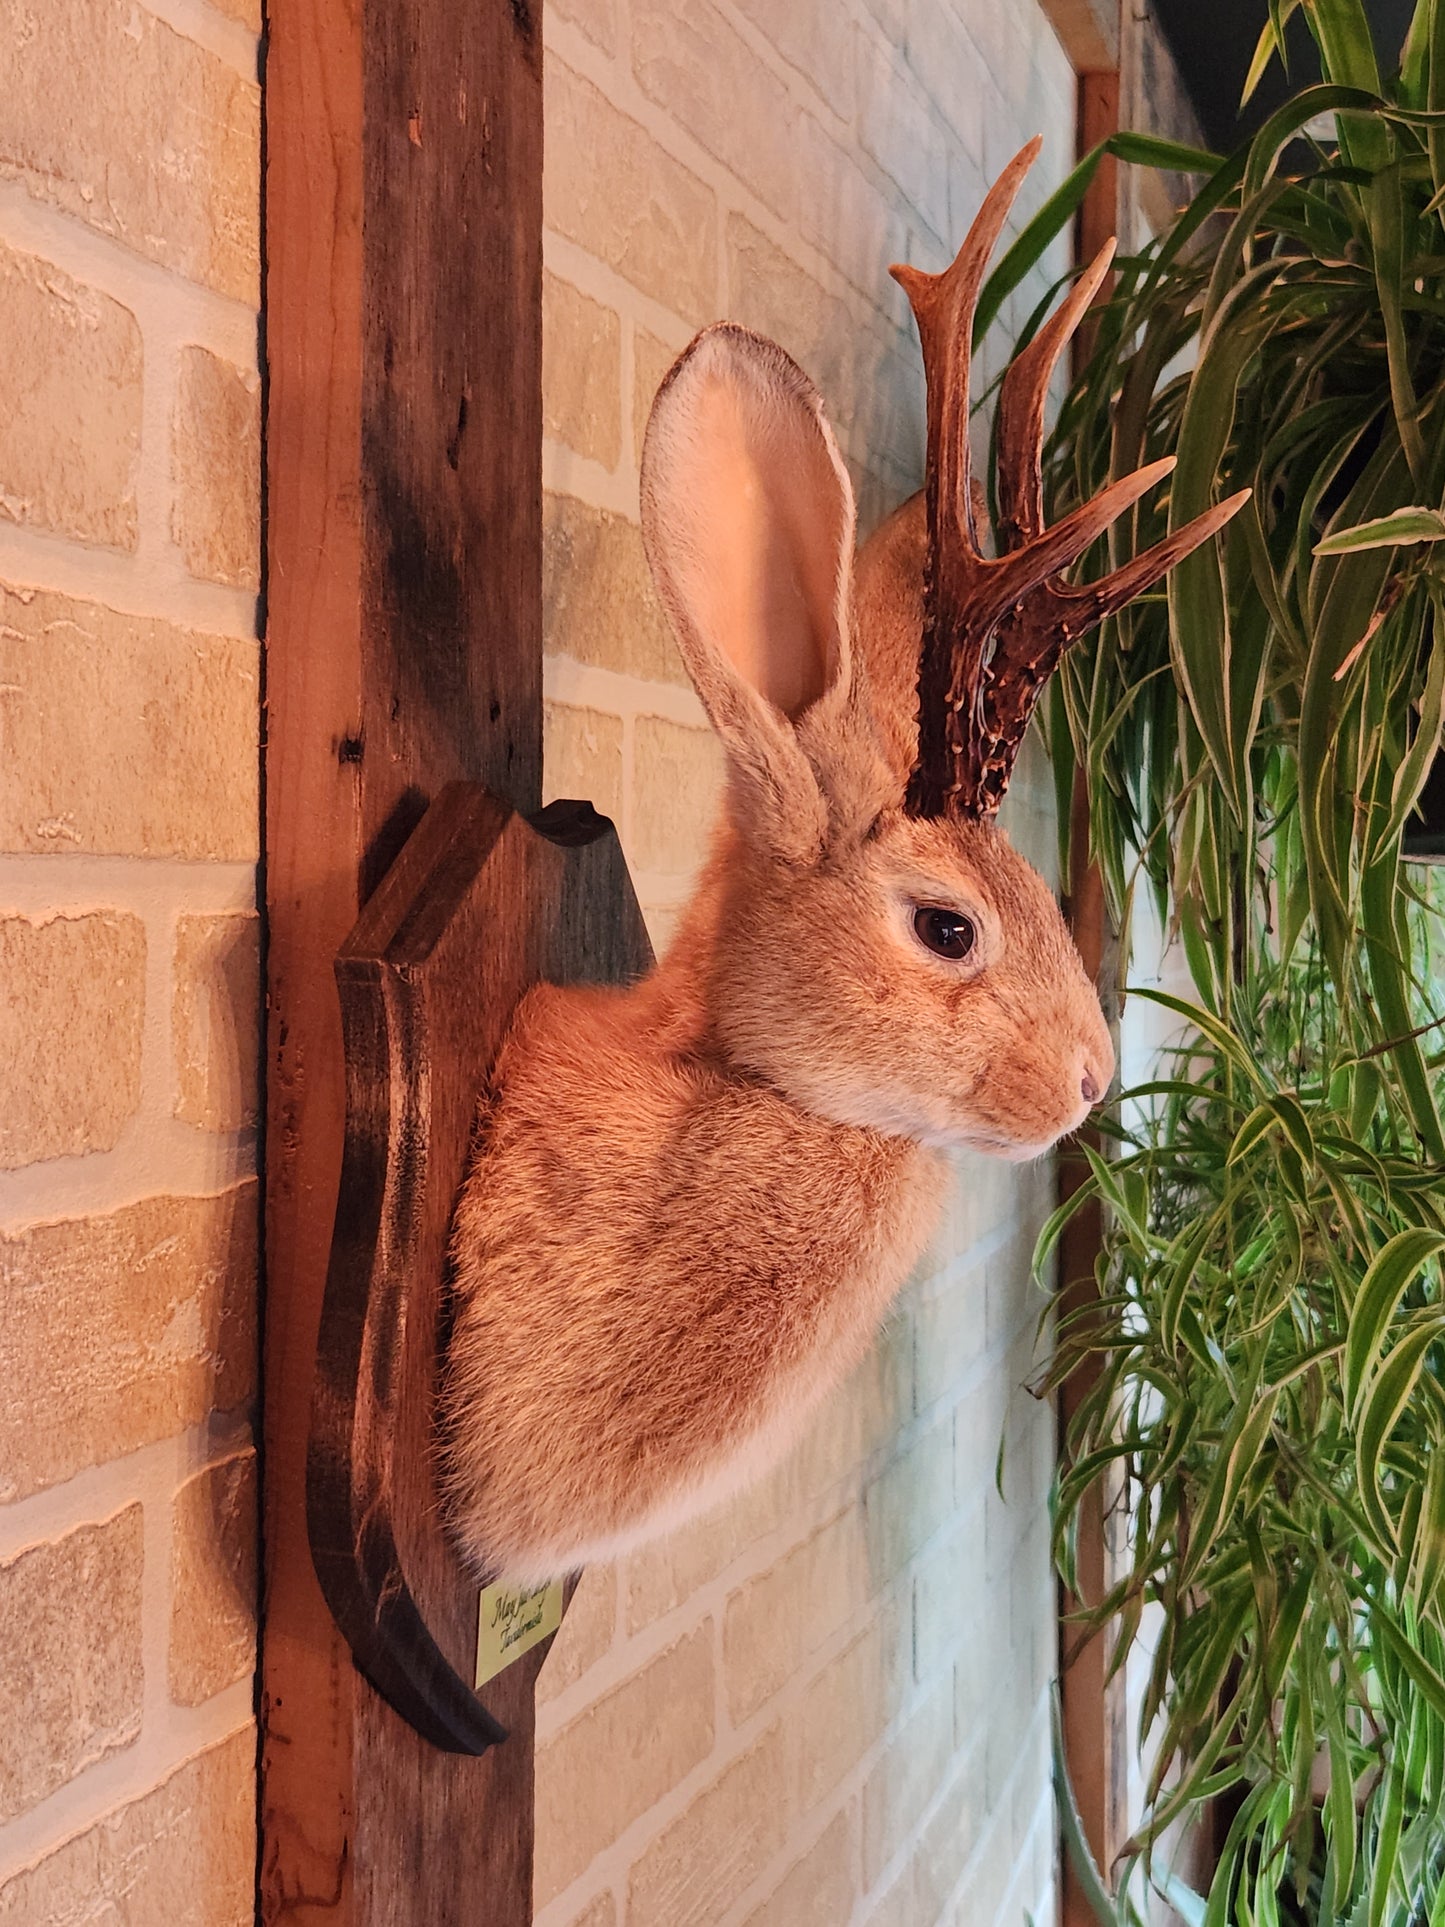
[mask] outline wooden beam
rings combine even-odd
[[[341,1158],[344,1084],[333,960],[364,902],[436,792],[453,777],[482,782],[523,810],[541,801],[540,450],[541,31],[529,0],[471,0],[462,8],[415,0],[269,0],[266,84],[268,1114],[261,1912],[265,1923],[449,1924],[477,1916],[476,1870],[489,1801],[530,1817],[531,1748],[526,1734],[476,1761],[440,1753],[412,1734],[357,1674],[321,1598],[306,1542],[305,1467],[315,1348]],[[530,1920],[530,1835],[496,1841],[486,1919],[502,1927]]]
[[[1122,1678],[1106,1682],[1110,1646],[1107,1634],[1098,1635],[1079,1651],[1079,1631],[1066,1620],[1077,1603],[1060,1585],[1060,1694],[1065,1761],[1090,1848],[1106,1879],[1127,1831],[1127,1711]],[[1117,1032],[1117,1010],[1110,994],[1116,953],[1099,870],[1087,861],[1089,816],[1087,791],[1082,771],[1076,779],[1071,820],[1073,867],[1066,908],[1072,932],[1090,977],[1099,985],[1106,1015]],[[1095,1262],[1102,1246],[1102,1217],[1092,1205],[1069,1221],[1059,1245],[1060,1313],[1065,1316],[1094,1296]],[[1076,259],[1087,262],[1119,228],[1119,170],[1112,156],[1104,156],[1081,206],[1076,231]],[[1077,148],[1081,157],[1118,128],[1120,87],[1118,71],[1081,72],[1078,82]],[[1097,1487],[1083,1508],[1078,1527],[1077,1569],[1085,1598],[1097,1601],[1108,1587],[1109,1565],[1105,1497]],[[1060,1927],[1097,1927],[1093,1909],[1065,1852],[1062,1864]],[[1096,1373],[1078,1371],[1060,1390],[1058,1416],[1061,1441]],[[1067,1199],[1085,1175],[1083,1160],[1060,1159],[1060,1200]],[[1087,319],[1075,339],[1075,366],[1088,358],[1094,333]]]
[[[1117,0],[1042,0],[1043,9],[1075,71],[1080,77],[1096,72],[1117,72],[1120,61],[1120,18]]]
[[[1105,1631],[1081,1646],[1079,1628],[1067,1619],[1080,1602],[1059,1583],[1060,1696],[1065,1764],[1090,1849],[1106,1880],[1127,1831],[1127,1711],[1122,1677],[1106,1680],[1113,1642]],[[1105,1011],[1117,1033],[1117,1012],[1106,988],[1115,955],[1098,867],[1076,863],[1076,877],[1065,910],[1089,975],[1100,985]],[[1095,1263],[1102,1246],[1102,1214],[1096,1202],[1075,1214],[1061,1235],[1058,1253],[1059,1317],[1068,1317],[1095,1297]],[[1076,1568],[1083,1599],[1098,1602],[1110,1584],[1106,1493],[1097,1483],[1081,1508],[1077,1529]],[[1062,1866],[1061,1927],[1098,1927],[1092,1906],[1066,1853]],[[1099,1375],[1096,1365],[1079,1368],[1059,1389],[1058,1414],[1060,1446],[1083,1399]],[[1088,850],[1088,797],[1082,774],[1075,783],[1071,830],[1073,851]],[[1088,1173],[1083,1158],[1068,1154],[1059,1161],[1059,1200],[1064,1203]],[[1103,1147],[1096,1129],[1079,1134],[1096,1151]]]
[[[1077,250],[1080,261],[1090,261],[1106,241],[1119,233],[1119,164],[1112,155],[1103,156],[1079,209]],[[1080,158],[1120,129],[1120,77],[1117,71],[1084,71],[1079,74],[1077,103],[1077,151]],[[1088,359],[1089,348],[1082,340],[1075,350],[1076,361]]]

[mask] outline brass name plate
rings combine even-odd
[[[480,1592],[475,1685],[479,1688],[534,1646],[551,1635],[560,1626],[563,1607],[563,1585],[560,1579],[530,1590],[494,1584]]]

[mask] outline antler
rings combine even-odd
[[[1249,497],[1248,489],[1224,501],[1094,584],[1073,587],[1057,578],[1134,502],[1175,467],[1169,457],[1118,480],[1048,529],[1044,526],[1042,456],[1046,395],[1055,364],[1109,270],[1116,244],[1111,240],[1078,279],[1066,300],[1007,370],[998,400],[996,557],[982,554],[971,489],[968,432],[970,350],[975,308],[987,263],[1024,177],[1041,148],[1037,137],[1018,154],[993,185],[952,267],[937,276],[903,265],[890,270],[907,294],[918,326],[927,381],[926,505],[929,537],[919,678],[919,748],[904,806],[912,816],[991,816],[1002,801],[1032,710],[1047,679],[1067,647],[1151,585],[1228,521]]]

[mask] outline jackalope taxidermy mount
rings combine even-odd
[[[617,1552],[688,1515],[775,1457],[820,1398],[860,1357],[932,1228],[947,1146],[1030,1159],[1081,1123],[1113,1077],[1111,1035],[1051,892],[994,823],[1039,690],[1065,649],[1219,529],[1246,497],[1224,502],[1100,581],[1074,587],[1060,574],[1173,464],[1159,461],[1045,528],[1041,460],[1046,388],[1060,353],[1108,271],[1110,243],[1006,374],[998,400],[995,555],[987,554],[969,475],[969,354],[976,299],[989,256],[1039,142],[1030,143],[993,186],[953,266],[941,276],[896,267],[919,327],[927,381],[927,480],[854,557],[852,488],[816,390],[780,347],[732,324],[705,329],[672,367],[654,403],[641,462],[646,553],[693,684],[728,754],[727,808],[701,881],[662,962],[629,989],[537,987],[523,1000],[493,1073],[454,1229],[455,1313],[444,1392],[445,1484],[453,1532],[479,1572],[537,1580]]]

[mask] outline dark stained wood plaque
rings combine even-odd
[[[559,803],[527,821],[477,784],[453,783],[443,789],[376,891],[336,960],[346,1052],[347,1124],[331,1258],[321,1318],[308,1464],[308,1533],[322,1589],[362,1671],[391,1707],[435,1747],[478,1755],[527,1714],[546,1642],[514,1661],[479,1700],[471,1687],[477,1636],[478,1581],[460,1567],[441,1527],[435,1480],[434,1402],[446,1321],[445,1282],[448,1232],[481,1092],[517,1003],[531,984],[630,980],[647,968],[651,953],[612,826],[585,804]]]

